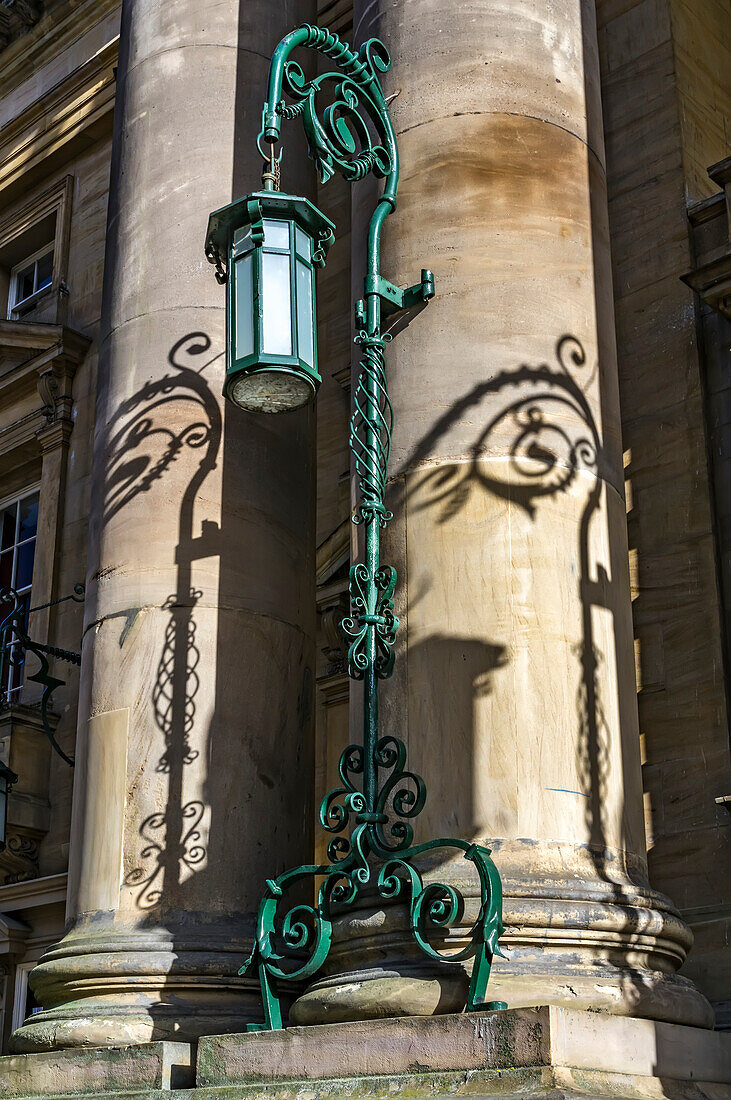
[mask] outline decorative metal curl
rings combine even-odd
[[[358,563],[351,568],[349,589],[352,613],[341,621],[340,629],[349,646],[347,662],[349,674],[353,679],[362,679],[372,666],[378,679],[391,676],[394,664],[393,646],[399,622],[393,611],[393,598],[396,582],[396,572],[391,566],[382,566],[374,573],[363,563]],[[371,655],[369,643],[369,628],[373,628],[375,643],[375,658]]]
[[[300,982],[312,977],[322,966],[332,946],[334,917],[369,891],[368,903],[374,891],[385,902],[407,905],[410,933],[416,946],[431,960],[455,964],[473,960],[466,1012],[505,1007],[503,1002],[489,1002],[485,999],[493,957],[503,955],[498,942],[503,930],[501,881],[488,848],[458,840],[437,840],[407,849],[381,863],[378,870],[369,863],[370,825],[359,824],[352,837],[359,842],[349,859],[338,865],[304,865],[268,881],[259,910],[253,949],[238,974],[259,977],[265,1017],[263,1024],[249,1024],[247,1031],[282,1028],[283,1020],[278,988],[280,983]],[[459,937],[468,941],[464,947],[450,951],[436,944],[436,936],[443,940],[452,925],[463,920],[465,901],[462,891],[451,884],[425,880],[414,862],[417,858],[446,849],[462,851],[464,859],[476,868],[481,894],[480,910],[470,929]],[[297,902],[288,908],[285,897],[293,886],[310,879],[320,879],[316,906]]]
[[[383,110],[379,75],[390,68],[390,56],[380,40],[372,39],[356,52],[335,33],[306,24],[300,29],[308,34],[302,45],[316,50],[336,63],[339,70],[324,73],[308,81],[297,61],[287,60],[283,70],[283,89],[294,102],[289,104],[283,99],[277,100],[276,113],[287,121],[301,116],[312,157],[324,184],[337,170],[348,181],[357,181],[372,172],[378,177],[384,178],[394,168],[388,129],[389,121]],[[331,93],[330,102],[318,113],[317,95],[327,88]]]
[[[28,650],[39,660],[39,668],[35,673],[26,677],[27,681],[37,683],[43,688],[39,708],[44,731],[54,751],[70,766],[74,766],[74,759],[66,754],[56,740],[49,713],[52,695],[57,688],[65,686],[66,681],[51,675],[49,656],[69,664],[81,665],[81,653],[35,641],[29,636],[26,623],[30,614],[68,601],[83,602],[85,595],[85,584],[77,583],[70,594],[55,600],[25,610],[23,598],[14,588],[0,589],[0,606],[12,604],[10,611],[0,623],[0,684],[5,667],[18,667],[23,664]]]

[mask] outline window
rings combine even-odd
[[[42,1010],[37,1003],[28,983],[28,976],[32,969],[36,966],[36,962],[23,962],[17,964],[15,972],[15,984],[11,1030],[14,1031],[21,1027],[24,1021]]]
[[[39,494],[37,490],[33,490],[5,503],[0,509],[0,590],[14,589],[22,600],[26,617],[30,603],[33,568],[37,529]],[[13,664],[12,654],[15,647],[11,639],[10,658],[3,661],[2,681],[0,685],[0,703],[9,703],[20,699],[23,675],[22,660],[18,653],[18,663]],[[13,604],[0,604],[0,622],[8,614]]]
[[[68,264],[71,207],[74,182],[72,176],[66,176],[43,192],[32,197],[23,204],[0,212],[0,318],[18,321],[34,321],[46,323],[62,323],[64,318],[63,300],[68,291],[66,283]]]
[[[14,267],[11,272],[8,306],[8,319],[18,319],[35,305],[41,292],[53,285],[54,247],[51,242]]]

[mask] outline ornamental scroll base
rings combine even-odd
[[[380,532],[393,517],[384,504],[393,417],[387,384],[385,347],[392,335],[382,330],[382,315],[390,318],[427,302],[434,294],[434,277],[425,269],[420,283],[403,291],[380,276],[380,235],[385,218],[395,209],[398,180],[398,148],[379,76],[391,66],[388,51],[376,38],[365,43],[357,52],[328,30],[306,25],[286,36],[273,53],[258,145],[265,162],[263,182],[266,189],[278,188],[281,153],[274,152],[282,120],[300,119],[323,183],[336,171],[352,183],[372,173],[386,181],[370,223],[364,299],[355,304],[356,340],[362,350],[359,379],[354,393],[349,442],[358,484],[358,503],[351,520],[363,528],[364,554],[350,570],[350,612],[340,626],[348,645],[349,677],[363,681],[363,743],[349,746],[339,760],[340,785],[324,796],[319,813],[320,826],[331,835],[325,864],[304,864],[268,881],[259,909],[253,951],[238,973],[260,979],[265,1022],[249,1025],[249,1030],[283,1028],[282,988],[311,979],[325,963],[332,943],[334,921],[357,902],[405,905],[414,944],[431,960],[454,964],[473,960],[466,1010],[507,1008],[503,1002],[485,1001],[488,981],[503,929],[501,880],[488,848],[459,839],[438,839],[415,846],[412,823],[426,803],[426,787],[421,777],[406,768],[406,747],[396,736],[379,734],[378,683],[393,672],[395,638],[399,623],[394,613],[395,569],[380,563]],[[480,886],[480,909],[461,950],[445,950],[448,929],[464,919],[465,898],[455,886],[426,879],[421,868],[442,853],[458,854],[473,867]],[[312,48],[335,63],[338,69],[307,80],[300,66],[288,58],[294,47]],[[318,111],[318,97],[324,89],[331,93],[329,105]],[[297,899],[309,896],[311,902],[287,900],[293,887]]]
[[[283,1028],[281,986],[312,978],[326,961],[333,940],[333,922],[360,900],[406,904],[410,933],[416,946],[428,957],[438,962],[459,963],[474,959],[465,1011],[490,1010],[508,1007],[504,1002],[485,1000],[494,955],[502,955],[498,941],[503,931],[501,880],[488,848],[457,839],[439,839],[412,846],[413,830],[408,820],[419,813],[426,802],[426,788],[420,776],[406,770],[406,748],[399,739],[387,735],[377,741],[372,763],[380,779],[375,809],[369,810],[362,792],[355,786],[354,777],[364,773],[364,746],[351,745],[342,753],[339,768],[342,785],[327,794],[320,807],[320,825],[334,835],[328,847],[329,864],[300,866],[268,881],[258,914],[254,949],[238,973],[259,978],[262,994],[265,1022],[247,1025],[249,1031]],[[481,902],[478,917],[467,934],[468,944],[460,951],[445,952],[433,942],[464,916],[464,895],[452,885],[425,880],[415,862],[422,856],[452,849],[473,866],[480,884]],[[288,891],[307,879],[316,883],[317,904],[285,905]],[[352,814],[355,824],[349,839],[340,834],[348,827]]]

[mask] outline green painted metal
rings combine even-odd
[[[427,792],[422,778],[406,767],[406,747],[397,737],[379,733],[378,683],[393,672],[395,638],[399,623],[394,613],[395,569],[380,562],[380,533],[392,517],[385,500],[393,417],[385,368],[385,346],[392,336],[381,324],[426,303],[435,294],[434,275],[423,269],[420,282],[404,290],[387,281],[380,272],[380,242],[385,219],[395,210],[399,173],[397,142],[379,76],[390,68],[389,54],[381,41],[371,38],[357,52],[326,29],[305,25],[287,35],[276,48],[272,58],[258,144],[266,165],[263,177],[265,189],[276,195],[282,154],[277,151],[282,121],[300,118],[323,183],[337,171],[348,181],[358,181],[370,173],[386,181],[370,222],[364,297],[355,304],[356,340],[363,352],[354,399],[349,439],[358,483],[358,501],[352,520],[364,528],[364,558],[350,569],[351,612],[341,625],[348,644],[348,671],[352,678],[363,681],[363,743],[348,746],[339,762],[340,785],[326,795],[319,810],[320,826],[331,835],[325,865],[303,865],[269,880],[258,913],[254,948],[239,973],[260,977],[265,1020],[250,1030],[282,1028],[281,988],[313,977],[325,962],[332,942],[333,920],[358,900],[405,903],[414,941],[430,959],[454,963],[474,959],[466,1009],[503,1008],[505,1003],[485,1001],[491,965],[503,931],[501,880],[488,848],[458,839],[438,839],[414,846],[412,822],[424,807]],[[449,951],[443,946],[447,930],[463,918],[464,898],[454,886],[425,878],[427,868],[449,849],[473,866],[480,885],[480,909],[460,951]],[[308,80],[290,53],[304,46],[332,60],[337,68]],[[291,888],[315,879],[316,902],[286,902]],[[331,93],[326,108],[319,109],[318,96],[325,91]]]
[[[0,684],[6,664],[16,664],[24,660],[29,651],[39,660],[39,669],[32,675],[25,676],[27,681],[37,683],[43,688],[39,708],[44,730],[55,752],[68,764],[73,767],[75,761],[63,751],[55,738],[48,712],[53,694],[58,687],[65,686],[66,682],[50,674],[49,656],[70,664],[81,665],[81,653],[34,641],[29,635],[27,625],[28,617],[34,612],[69,601],[83,602],[85,595],[85,584],[79,583],[74,586],[73,592],[56,600],[30,608],[26,611],[22,597],[12,588],[0,589],[0,607],[10,605],[10,610],[0,624]]]
[[[311,203],[303,198],[266,190],[253,193],[211,213],[206,236],[205,253],[210,262],[215,265],[217,281],[228,284],[228,327],[226,377],[223,390],[226,397],[239,377],[266,371],[295,375],[308,381],[313,397],[322,381],[317,368],[317,350],[315,312],[315,268],[324,266],[328,250],[334,240],[334,224]],[[267,353],[263,320],[263,304],[266,291],[263,276],[264,255],[271,252],[287,256],[289,260],[291,344],[291,355]],[[251,266],[251,291],[248,297],[248,306],[253,311],[251,348],[247,354],[239,355],[236,336],[239,319],[237,262],[246,259]],[[298,263],[308,270],[310,304],[308,311],[309,329],[312,335],[311,362],[301,354],[300,312],[298,306],[300,287],[297,277]],[[288,250],[269,248],[264,226],[272,221],[287,225],[289,229]],[[311,244],[306,257],[296,248],[296,226],[303,231]]]

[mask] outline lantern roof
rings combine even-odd
[[[259,191],[250,194],[212,212],[209,217],[205,247],[205,253],[210,263],[225,268],[233,235],[236,230],[250,225],[254,227],[264,218],[292,219],[315,240],[315,249],[322,252],[322,264],[334,238],[335,224],[306,198],[275,191]]]

